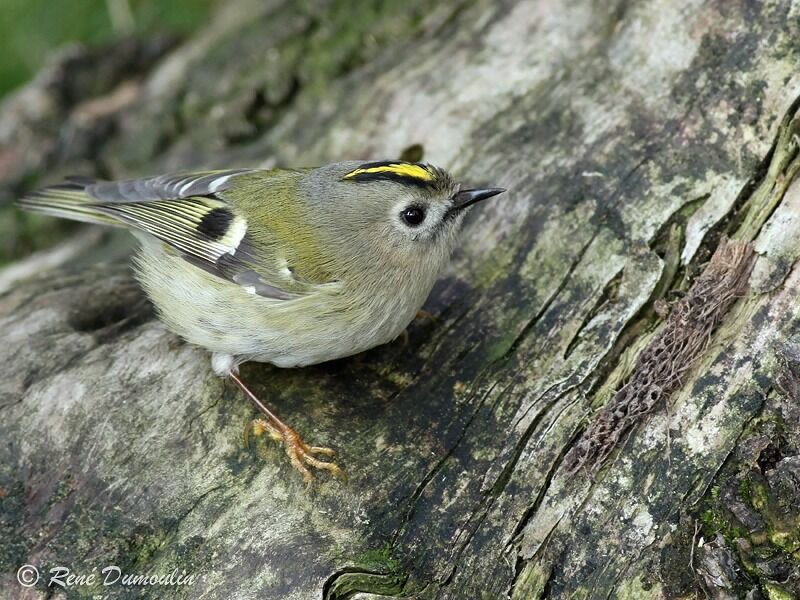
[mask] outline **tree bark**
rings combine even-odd
[[[92,265],[92,256],[119,247],[105,239],[15,271],[38,273],[0,296],[0,575],[0,597],[45,597],[345,599],[644,598],[788,598],[800,596],[800,183],[793,178],[800,167],[800,5],[789,1],[658,0],[401,3],[242,1],[227,6],[207,28],[179,45],[133,40],[96,54],[77,95],[62,93],[76,63],[61,60],[0,110],[4,198],[71,171],[120,178],[184,168],[316,164],[351,158],[418,157],[450,169],[465,183],[507,186],[507,196],[472,212],[453,263],[425,305],[435,318],[413,322],[408,337],[353,358],[293,371],[249,363],[242,373],[310,442],[337,448],[348,483],[320,476],[308,490],[276,444],[259,439],[246,446],[240,434],[254,413],[234,387],[211,374],[206,352],[182,342],[159,324],[122,261]],[[61,565],[83,575],[112,564],[129,574],[184,572],[196,578],[189,586],[47,586],[48,570]],[[44,577],[31,589],[19,586],[16,570],[34,564]],[[129,45],[154,51],[144,60],[118,60]]]

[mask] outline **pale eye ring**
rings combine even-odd
[[[415,227],[419,225],[424,221],[426,215],[423,208],[415,206],[411,206],[404,209],[401,213],[401,217],[406,224],[412,227]]]

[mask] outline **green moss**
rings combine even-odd
[[[796,531],[792,532],[783,530],[771,530],[768,535],[769,541],[790,554],[796,552],[800,547],[800,540]]]
[[[779,396],[772,394],[761,414],[751,422],[742,435],[742,448],[749,448],[748,440],[760,440],[754,455],[745,455],[739,460],[730,460],[718,475],[705,498],[700,519],[703,524],[703,535],[707,538],[720,534],[724,537],[729,549],[737,554],[740,568],[753,580],[760,583],[765,594],[770,598],[791,598],[797,593],[794,581],[783,582],[782,587],[764,583],[773,580],[774,569],[796,571],[799,565],[797,552],[800,547],[800,518],[795,507],[789,506],[782,499],[782,491],[753,463],[760,463],[761,459],[780,455],[786,426],[780,411],[774,403],[780,400]],[[769,366],[771,359],[765,356],[765,363]],[[763,446],[763,440],[771,440],[767,446]]]
[[[392,557],[392,546],[388,543],[379,549],[369,550],[358,556],[355,561],[358,565],[367,569],[387,573],[401,573],[401,568],[400,563]]]
[[[399,562],[392,555],[392,548],[388,543],[380,548],[369,550],[356,557],[352,570],[343,573],[338,576],[330,587],[326,596],[326,600],[334,600],[348,598],[357,592],[388,595],[396,595],[401,593],[408,579],[407,574],[403,571]]]
[[[751,482],[750,487],[750,502],[753,507],[754,508],[759,511],[764,511],[768,504],[768,491],[765,485],[760,482]]]
[[[165,545],[170,536],[165,530],[157,530],[149,533],[136,533],[132,535],[129,556],[132,556],[132,565],[147,565],[151,560]]]
[[[539,563],[529,562],[525,566],[517,579],[512,595],[512,600],[537,600],[541,597],[551,573],[551,569],[545,567]]]
[[[744,478],[740,481],[739,488],[739,494],[741,498],[752,505],[752,486],[750,476]]]
[[[342,573],[332,584],[325,600],[336,600],[348,598],[358,592],[371,594],[392,595],[397,595],[402,592],[406,577],[398,575],[383,575],[367,573]]]
[[[764,590],[769,600],[794,600],[794,595],[786,591],[781,587],[775,584],[768,583],[764,585]]]
[[[730,543],[734,542],[736,539],[747,538],[747,533],[742,527],[735,525],[729,517],[720,509],[708,509],[702,513],[700,519],[705,527],[704,534],[709,538],[713,538],[716,534],[720,534]]]
[[[720,487],[719,485],[715,485],[711,487],[710,495],[711,499],[716,502],[718,500],[720,491]]]
[[[633,579],[623,581],[617,588],[617,597],[621,600],[643,600],[661,598],[665,597],[660,585],[655,585],[646,589],[641,579],[637,577]]]

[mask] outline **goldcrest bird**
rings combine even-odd
[[[140,239],[141,247],[135,259],[136,275],[166,326],[186,340],[209,350],[214,373],[231,378],[265,416],[252,422],[253,431],[283,442],[292,463],[308,482],[312,477],[309,466],[342,475],[338,465],[315,455],[334,456],[332,449],[309,445],[250,390],[238,374],[238,366],[245,361],[267,362],[280,367],[300,367],[352,355],[396,339],[415,317],[455,247],[464,216],[474,204],[505,191],[500,188],[462,190],[446,171],[427,164],[398,161],[362,162],[347,161],[309,169],[242,169],[183,173],[116,182],[77,178],[34,192],[18,202],[24,209],[70,219],[127,228]]]

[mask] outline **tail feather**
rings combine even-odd
[[[85,188],[95,182],[87,178],[76,177],[68,179],[65,183],[55,185],[33,192],[17,201],[18,206],[26,210],[63,218],[97,224],[115,226],[126,226],[123,222],[98,210],[97,199],[86,193]]]

